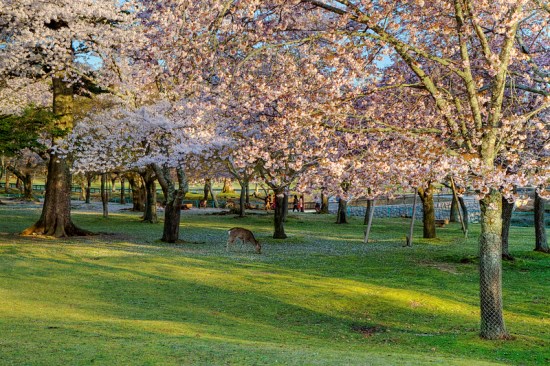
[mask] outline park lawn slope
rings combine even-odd
[[[550,256],[532,252],[532,228],[512,228],[511,250],[517,261],[504,264],[504,300],[507,325],[514,339],[507,341],[484,341],[478,338],[479,321],[476,229],[468,240],[461,239],[458,224],[438,230],[439,239],[429,241],[416,237],[414,248],[402,248],[407,223],[406,219],[378,220],[372,228],[373,243],[366,246],[361,241],[362,226],[357,220],[348,225],[336,225],[332,216],[308,214],[290,215],[287,225],[289,240],[271,240],[272,218],[255,214],[243,219],[214,215],[183,215],[181,238],[186,241],[173,246],[158,242],[163,226],[139,223],[139,214],[114,214],[105,220],[96,213],[76,212],[73,219],[80,226],[102,234],[92,237],[65,239],[19,237],[15,234],[30,224],[39,213],[34,209],[1,207],[0,212],[0,364],[12,365],[103,364],[169,365],[174,364],[336,365],[433,364],[466,365],[481,364],[542,364],[549,361],[550,315]],[[224,247],[228,229],[236,225],[252,229],[263,244],[262,255],[253,254],[253,246],[237,247],[227,254]]]

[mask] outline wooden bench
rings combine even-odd
[[[444,227],[449,224],[449,220],[447,219],[436,219],[435,221],[435,225],[438,227]]]

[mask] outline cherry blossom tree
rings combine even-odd
[[[387,110],[385,114],[364,114],[364,121],[375,127],[404,106],[384,102],[384,97],[396,90],[416,93],[424,105],[426,113],[423,118],[396,119],[389,125],[390,129],[415,130],[428,137],[437,130],[438,146],[449,155],[455,154],[460,167],[467,166],[467,174],[455,180],[478,190],[482,212],[482,230],[480,238],[481,336],[490,340],[508,337],[502,313],[501,276],[501,195],[511,195],[514,182],[527,184],[548,178],[520,172],[511,175],[497,163],[510,151],[523,149],[523,128],[527,122],[548,108],[548,35],[547,31],[548,7],[536,0],[509,1],[459,0],[428,2],[421,0],[398,2],[339,0],[334,1],[312,0],[295,1],[272,0],[259,2],[219,2],[204,29],[216,28],[212,55],[231,54],[249,61],[266,50],[300,48],[315,44],[317,52],[309,53],[320,64],[325,64],[340,89],[334,93],[334,101],[340,101],[345,87],[349,88],[348,97],[366,94],[383,103]],[[326,103],[319,109],[310,103],[301,117],[302,121],[318,113],[327,117],[335,103]],[[256,67],[260,63],[248,62],[247,67]],[[233,74],[235,69],[220,61]],[[205,58],[214,66],[212,56]],[[533,93],[535,98],[524,98]],[[415,165],[413,171],[423,165]]]
[[[57,131],[50,145],[55,144],[61,136],[73,127],[74,94],[85,84],[97,86],[119,94],[124,94],[123,88],[112,88],[121,79],[119,61],[125,61],[124,56],[116,53],[119,45],[133,43],[137,38],[132,22],[131,1],[120,2],[113,0],[61,1],[25,0],[17,1],[1,0],[0,6],[0,71],[1,89],[12,89],[20,84],[27,94],[38,92],[41,100],[46,91],[40,80],[51,79],[51,90],[49,94],[53,100],[53,112],[56,117],[55,124]],[[70,176],[68,163],[52,151],[49,161],[45,200],[41,217],[34,225],[25,230],[24,234],[36,233],[60,237],[87,233],[75,226],[70,219]],[[26,103],[33,98],[19,100]]]

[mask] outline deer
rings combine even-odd
[[[241,239],[244,245],[247,241],[248,242],[254,245],[256,250],[256,254],[261,254],[261,246],[259,241],[255,239],[253,233],[249,230],[242,228],[238,227],[234,227],[228,231],[229,237],[226,246],[226,250],[229,251],[229,245],[234,243],[236,239]]]

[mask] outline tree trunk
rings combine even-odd
[[[481,337],[487,339],[503,339],[509,337],[505,326],[503,315],[502,290],[502,242],[501,238],[502,224],[502,195],[497,191],[493,190],[480,201],[481,213],[480,258],[479,269],[480,267],[480,281]]]
[[[9,187],[10,185],[11,175],[9,171],[6,171],[5,174],[5,184],[4,191],[7,195],[10,192]]]
[[[176,243],[179,239],[179,235],[181,215],[181,205],[184,197],[188,191],[188,185],[187,178],[183,169],[178,167],[176,170],[179,185],[177,190],[176,188],[171,175],[171,169],[167,166],[162,166],[154,165],[153,168],[158,178],[159,183],[166,194],[165,198],[166,200],[163,231],[163,235],[161,241],[169,243]]]
[[[91,201],[91,186],[93,178],[93,174],[89,173],[86,173],[85,176],[86,180],[85,197],[85,203],[89,204]]]
[[[323,214],[328,214],[329,212],[329,208],[328,195],[321,193],[321,209],[320,213]]]
[[[132,194],[132,200],[133,206],[132,211],[141,212],[145,212],[145,190],[142,184],[142,179],[134,174],[130,174],[128,177],[128,181],[131,188]]]
[[[374,204],[373,206],[374,200],[369,199],[368,201],[367,199],[367,204],[364,219],[364,225],[368,225],[369,221],[369,218],[371,218],[371,211],[375,210],[374,209]]]
[[[90,235],[91,233],[77,227],[72,221],[70,215],[70,174],[68,165],[64,159],[58,159],[55,155],[51,155],[48,164],[48,177],[46,181],[45,198],[40,219],[33,225],[22,232],[22,235],[30,235],[34,234],[58,237],[64,237],[82,235]]]
[[[108,176],[107,178],[107,173],[102,173],[101,176],[101,193],[102,209],[103,217],[106,218],[108,217],[108,197],[107,184]]]
[[[218,208],[219,207],[219,203],[218,203],[216,195],[215,196],[214,192],[212,188],[212,185],[210,185],[210,194],[212,198],[213,202],[215,208]]]
[[[283,222],[287,222],[288,213],[289,197],[288,193],[284,193],[283,202]]]
[[[152,223],[158,223],[157,208],[156,187],[155,182],[156,178],[153,173],[151,168],[147,168],[144,174],[140,174],[144,180],[145,190],[145,210],[143,220],[143,222]]]
[[[234,191],[232,184],[232,180],[228,178],[226,178],[225,177],[223,186],[222,191],[222,193],[233,193]]]
[[[413,197],[412,212],[411,217],[411,221],[409,230],[409,234],[406,238],[406,242],[405,246],[412,246],[413,242],[414,229],[414,225],[416,216],[416,209],[417,195],[418,191],[416,188]]]
[[[208,200],[208,196],[211,190],[211,180],[209,179],[205,179],[205,182],[203,192],[203,199],[204,201]]]
[[[501,232],[502,244],[502,259],[507,260],[512,260],[514,259],[509,252],[509,241],[508,243],[509,236],[509,232],[511,224],[511,220],[514,207],[514,202],[510,203],[506,198],[502,197],[502,228]]]
[[[32,174],[27,172],[23,175],[22,179],[23,187],[23,199],[27,201],[34,201],[33,191],[32,184]]]
[[[375,208],[375,204],[374,200],[368,200],[367,205],[367,209],[368,217],[366,213],[367,227],[365,231],[364,241],[365,242],[363,243],[368,244],[371,228],[372,226],[372,221],[374,213]]]
[[[547,241],[546,233],[545,229],[544,206],[544,200],[540,196],[536,190],[535,192],[534,207],[535,241],[535,251],[550,253],[550,250]]]
[[[117,175],[113,175],[110,177],[111,185],[111,192],[115,192],[116,191],[115,186],[116,181],[117,179]]]
[[[454,195],[453,198],[451,201],[450,213],[449,218],[449,222],[458,222],[458,206],[457,201],[454,199]]]
[[[246,195],[246,187],[247,183],[248,182],[239,180],[239,183],[241,188],[240,192],[239,207],[238,217],[245,217],[245,213]]]
[[[15,167],[8,167],[9,171],[14,174],[21,183],[22,193],[22,200],[29,201],[34,201],[32,186],[32,175],[29,171],[30,169],[28,166],[26,171],[24,170],[20,170]]]
[[[339,224],[346,224],[348,223],[347,218],[347,206],[348,202],[344,199],[340,198],[338,205],[337,219],[336,223]]]
[[[435,217],[435,213],[433,197],[433,186],[430,182],[427,189],[421,188],[418,189],[418,194],[421,200],[423,208],[423,238],[436,238]]]
[[[23,235],[40,234],[61,237],[90,234],[90,232],[77,228],[73,223],[70,216],[71,180],[71,176],[68,164],[66,160],[51,153],[48,166],[45,197],[41,215],[38,221],[32,226],[23,231]],[[57,72],[53,78],[53,112],[56,117],[55,122],[55,128],[64,131],[70,131],[73,126],[73,106],[74,102],[72,85],[64,80],[64,72]]]
[[[469,222],[469,217],[468,208],[465,202],[463,197],[459,197],[458,199],[462,212],[462,218],[464,226],[463,226],[467,234]]]
[[[275,229],[273,237],[275,239],[286,239],[287,237],[284,230],[284,195],[282,191],[275,191],[274,195],[276,202],[276,206],[274,212],[274,229]]]
[[[246,190],[245,200],[245,204],[246,202],[247,207],[250,207],[250,201],[249,184],[250,186],[249,181],[246,181],[245,192]]]
[[[80,189],[79,196],[79,200],[81,201],[85,201],[85,197],[86,187],[85,177],[83,175],[82,178],[79,183]]]
[[[124,176],[121,176],[120,179],[120,204],[122,205],[126,204],[125,191],[125,180],[126,180]]]

